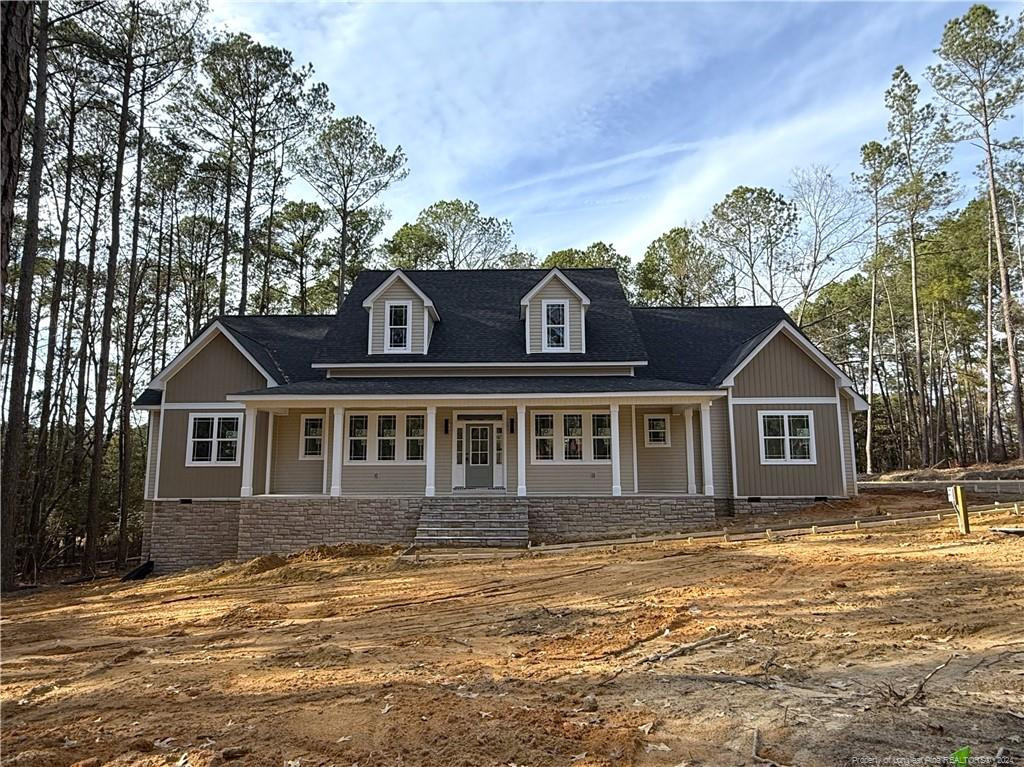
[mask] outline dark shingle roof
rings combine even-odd
[[[757,307],[684,307],[632,308],[634,320],[643,338],[648,354],[649,366],[637,369],[637,376],[683,381],[695,386],[714,387],[781,321],[790,320],[784,310],[775,306]]]
[[[273,315],[269,316],[224,316],[217,318],[239,342],[279,384],[319,379],[324,377],[323,371],[311,368],[311,361],[329,329],[337,326],[338,321],[336,315]]]
[[[311,360],[329,328],[337,322],[335,315],[265,315],[261,316],[221,316],[210,322],[219,321],[238,342],[279,385],[324,378],[324,371],[311,368]],[[142,407],[160,405],[163,393],[157,389],[146,389],[135,401],[135,406]]]
[[[163,392],[158,389],[148,388],[135,400],[134,405],[138,407],[153,407],[161,405]]]
[[[561,271],[592,301],[586,315],[586,354],[526,354],[520,300],[551,270],[545,269],[519,270],[412,270],[404,272],[433,302],[440,318],[433,331],[428,354],[411,359],[409,354],[368,356],[366,336],[369,316],[361,302],[393,272],[380,270],[368,270],[360,273],[344,303],[336,324],[331,330],[313,361],[320,363],[443,362],[642,361],[647,357],[615,269],[566,269]]]
[[[696,388],[680,382],[630,376],[506,376],[471,377],[438,376],[434,377],[398,377],[328,378],[238,393],[249,396],[272,395],[290,396],[331,395],[379,395],[383,397],[397,395],[585,393],[681,391]]]

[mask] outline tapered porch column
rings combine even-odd
[[[242,475],[240,495],[244,497],[252,496],[255,444],[255,436],[257,412],[255,408],[247,406],[244,413],[242,465]]]
[[[693,409],[688,408],[684,411],[685,427],[687,479],[687,493],[691,495],[696,494],[695,460],[694,451],[693,419]]]
[[[333,408],[332,437],[332,449],[331,454],[332,462],[330,495],[336,497],[341,495],[342,466],[343,450],[344,408],[337,406]]]
[[[517,421],[516,425],[517,433],[517,470],[518,480],[517,495],[523,497],[527,495],[526,472],[527,472],[526,457],[527,453],[526,448],[527,435],[526,418],[526,409],[525,405],[517,405]]]
[[[425,438],[426,443],[425,450],[425,471],[426,475],[425,486],[425,496],[430,497],[435,496],[436,480],[436,462],[435,458],[436,426],[436,420],[437,410],[436,406],[428,406],[426,413]]]
[[[700,406],[701,420],[702,454],[702,469],[705,495],[714,495],[711,436],[710,410],[711,402],[702,402]]]
[[[612,493],[613,497],[622,495],[621,480],[620,442],[619,427],[619,406],[616,402],[610,405],[611,451]]]

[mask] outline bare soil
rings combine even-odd
[[[2,756],[4,765],[107,765],[346,765],[520,765],[822,765],[882,764],[882,758],[937,759],[962,746],[1010,765],[1024,755],[1024,540],[991,532],[989,526],[1024,524],[1009,513],[985,518],[970,536],[960,537],[949,522],[759,542],[645,545],[488,561],[410,564],[379,548],[320,549],[287,559],[275,556],[129,584],[50,586],[4,599],[2,622]],[[711,641],[669,658],[658,657],[701,639]]]

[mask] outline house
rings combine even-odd
[[[629,305],[614,269],[365,271],[357,278],[338,316],[223,316],[210,323],[151,383],[135,405],[150,412],[143,550],[161,570],[347,541],[416,544],[516,545],[680,530],[713,523],[717,515],[787,509],[856,493],[852,412],[867,407],[850,380],[776,307],[638,308]]]

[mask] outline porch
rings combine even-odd
[[[622,399],[573,397],[475,401],[468,395],[459,402],[340,400],[244,401],[240,496],[247,497],[417,497],[486,498],[574,496],[618,497],[624,495],[714,497],[717,485],[724,496],[731,482],[727,460],[714,460],[729,451],[726,402],[717,392],[690,397],[662,396]]]

